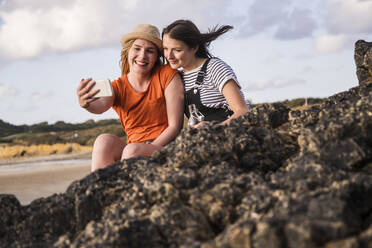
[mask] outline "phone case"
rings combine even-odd
[[[94,96],[95,98],[111,96],[113,95],[113,91],[110,80],[109,79],[105,79],[103,80],[97,80],[95,81],[96,83],[91,90],[92,91],[96,89],[100,89],[100,91],[95,95]]]

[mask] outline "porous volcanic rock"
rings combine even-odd
[[[281,104],[264,104],[254,107],[247,115],[232,121],[229,126],[207,125],[198,130],[186,129],[171,143],[162,150],[147,158],[142,157],[119,162],[72,183],[65,193],[35,200],[30,204],[23,207],[13,195],[0,195],[0,247],[255,247],[275,248],[350,247],[372,247],[372,83],[363,83],[356,87],[332,96],[322,103],[304,110],[291,110]]]
[[[355,45],[354,58],[357,68],[357,75],[359,82],[359,84],[367,84],[371,82],[372,82],[372,42],[367,42],[363,40],[358,40]]]

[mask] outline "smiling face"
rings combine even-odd
[[[171,38],[167,33],[163,37],[163,47],[164,55],[173,69],[176,69],[182,67],[185,71],[189,71],[193,69],[193,65],[196,58],[195,55],[196,52],[198,47],[192,48],[190,48],[187,44],[182,41]]]
[[[156,45],[149,41],[142,39],[136,39],[133,44],[129,50],[128,55],[128,60],[130,71],[131,72],[137,73],[146,74],[150,73],[158,59],[158,50],[156,46]]]

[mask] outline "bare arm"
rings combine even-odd
[[[87,79],[82,79],[77,89],[77,94],[80,106],[84,108],[88,111],[95,114],[100,114],[106,111],[111,107],[112,107],[114,100],[114,96],[97,98],[93,98],[95,97],[93,96],[99,92],[98,88],[97,90],[90,91],[96,82],[89,78]]]
[[[248,112],[248,107],[243,97],[240,92],[238,86],[234,80],[230,79],[224,86],[222,90],[222,93],[226,99],[228,104],[234,113],[231,117],[221,123],[222,124],[229,124],[231,120],[240,116],[243,115]]]
[[[177,73],[173,78],[165,90],[165,96],[167,113],[168,121],[168,127],[154,140],[152,144],[158,146],[163,146],[174,140],[179,133],[182,128],[183,124],[184,100],[184,88],[181,79],[180,75]]]

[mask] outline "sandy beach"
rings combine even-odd
[[[50,196],[55,193],[63,193],[71,183],[75,180],[81,179],[90,173],[90,166],[91,160],[90,153],[82,153],[78,154],[58,155],[7,160],[0,160],[0,194],[14,194],[23,206],[38,198]]]

